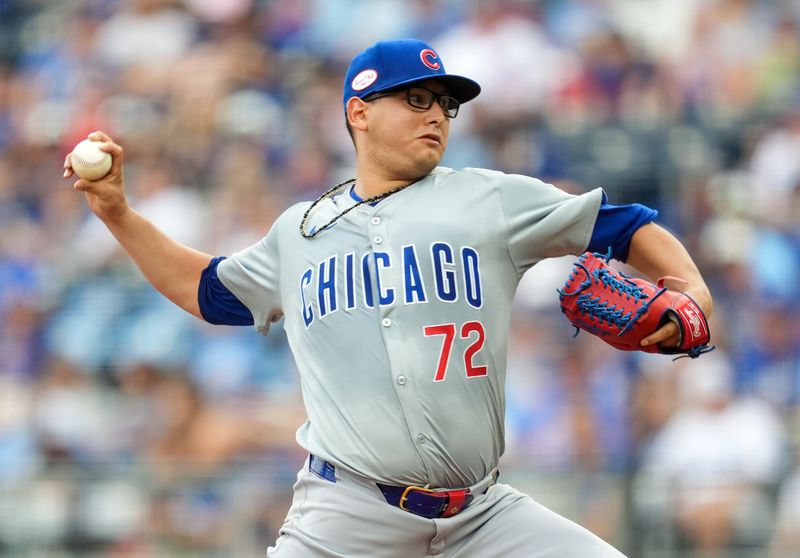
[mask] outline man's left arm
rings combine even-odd
[[[688,252],[679,240],[664,228],[652,222],[639,227],[631,238],[627,263],[649,279],[654,281],[662,277],[669,276],[680,278],[688,283],[681,290],[694,299],[709,320],[713,311],[713,301],[709,290],[700,272]],[[676,324],[669,322],[642,340],[642,346],[660,343],[667,347],[677,346],[679,339],[679,330]]]

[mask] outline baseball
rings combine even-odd
[[[70,160],[73,171],[81,178],[92,181],[100,179],[108,173],[111,167],[112,161],[111,155],[99,149],[100,142],[92,141],[87,139],[82,141],[76,145],[71,154]]]

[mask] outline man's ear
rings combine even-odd
[[[367,128],[367,119],[368,103],[357,97],[352,97],[347,101],[346,108],[347,119],[352,129],[361,131],[365,131]]]

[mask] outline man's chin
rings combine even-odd
[[[417,161],[416,167],[419,172],[419,176],[424,176],[428,174],[436,168],[439,164],[441,160],[441,156],[437,156],[433,157],[429,157],[421,158]]]
[[[441,160],[441,156],[438,154],[427,153],[427,154],[417,156],[409,161],[407,166],[394,168],[397,173],[397,178],[414,181],[422,179],[436,168]]]

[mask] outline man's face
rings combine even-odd
[[[409,105],[407,91],[403,90],[369,102],[368,117],[368,128],[359,149],[369,159],[369,163],[377,165],[393,178],[416,179],[429,173],[440,161],[444,154],[449,136],[450,120],[438,102],[434,102],[427,110]],[[433,80],[413,84],[439,94],[446,94],[447,90],[443,85]]]

